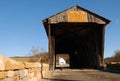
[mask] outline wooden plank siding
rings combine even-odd
[[[83,11],[87,13],[87,16],[88,22],[94,22],[100,24],[105,24],[109,23],[109,20],[106,19],[98,15],[94,14],[91,12],[78,6],[75,6],[71,8],[59,13],[48,18],[47,18],[49,21],[49,23],[54,24],[62,22],[68,22],[68,14],[70,11],[81,12]],[[46,20],[46,19],[45,18],[45,20]]]

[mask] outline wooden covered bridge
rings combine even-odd
[[[43,23],[49,39],[49,68],[50,70],[54,70],[55,69],[56,59],[56,55],[59,54],[68,54],[70,58],[70,68],[99,68],[103,66],[104,52],[104,44],[105,26],[110,22],[109,20],[94,13],[83,8],[79,6],[74,6],[70,8],[54,15],[48,18],[43,20]]]

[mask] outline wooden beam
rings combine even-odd
[[[51,71],[55,69],[55,39],[53,35],[51,35],[51,26],[49,24],[48,28],[49,26],[49,70],[51,70]]]
[[[102,32],[102,47],[101,54],[102,52],[101,58],[102,68],[104,65],[104,46],[105,34],[105,26],[103,26],[102,30],[101,34]]]

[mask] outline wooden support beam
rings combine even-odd
[[[51,26],[49,24],[48,28],[49,26],[49,70],[51,70],[51,71],[55,69],[55,39],[53,35],[51,33]]]
[[[105,26],[102,27],[102,33],[101,31],[102,37],[102,47],[101,54],[102,52],[101,58],[102,68],[104,65],[104,46],[105,34]]]

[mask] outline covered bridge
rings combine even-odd
[[[55,58],[57,54],[68,54],[70,58],[70,68],[99,68],[103,66],[104,52],[104,43],[105,27],[110,21],[107,19],[94,13],[83,8],[79,6],[74,6],[70,8],[54,15],[48,18],[43,20],[43,22],[49,41],[49,68],[50,70],[54,70],[55,68]]]

